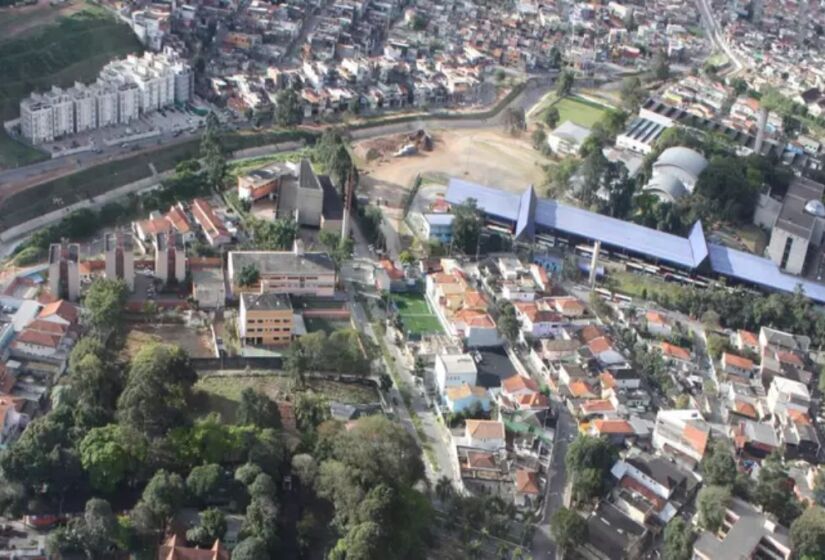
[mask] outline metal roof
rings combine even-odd
[[[653,165],[654,169],[658,167],[671,166],[679,168],[696,178],[701,174],[708,165],[708,161],[699,153],[692,149],[680,146],[665,149]]]
[[[518,221],[518,216],[520,204],[520,195],[454,178],[450,178],[445,198],[450,204],[460,204],[471,198],[475,199],[479,208],[488,214],[514,222]]]

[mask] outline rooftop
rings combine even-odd
[[[291,251],[231,251],[229,255],[229,269],[233,275],[239,273],[246,264],[256,266],[262,278],[268,275],[284,275],[292,273],[305,274],[320,274],[333,273],[335,268],[331,258],[325,253],[309,253],[297,254]]]
[[[293,309],[289,298],[286,294],[270,293],[257,294],[247,293],[241,294],[241,304],[246,310],[257,311],[280,310],[284,310]]]
[[[732,525],[726,534],[720,538],[707,531],[701,534],[694,545],[694,549],[708,558],[743,558],[755,556],[757,548],[764,539],[771,541],[773,547],[787,550],[786,555],[790,556],[790,540],[787,529],[756,510],[754,506],[735,497],[730,500],[727,516],[734,520]]]

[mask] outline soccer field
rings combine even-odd
[[[408,332],[419,335],[423,334],[440,333],[444,332],[438,319],[430,310],[422,294],[407,293],[409,294],[397,294],[393,296],[393,302],[398,310],[404,329]]]
[[[577,97],[567,97],[558,101],[553,105],[558,109],[560,117],[559,122],[570,121],[581,126],[590,128],[603,117],[606,111],[604,108],[598,105]]]

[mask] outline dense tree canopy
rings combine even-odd
[[[697,507],[699,514],[700,524],[709,531],[714,532],[719,528],[724,520],[725,512],[731,496],[730,488],[710,485],[702,488],[697,498]]]
[[[483,223],[482,218],[477,206],[477,200],[470,198],[462,204],[453,207],[452,241],[454,249],[469,255],[473,255],[477,252]]]
[[[136,470],[143,466],[147,453],[147,444],[142,435],[118,424],[110,424],[106,426],[90,430],[80,443],[79,447],[81,463],[88,474],[93,487],[105,494],[110,494],[120,487],[128,476],[136,474]]]
[[[577,513],[564,507],[562,507],[552,514],[550,525],[551,533],[557,547],[562,551],[566,553],[572,551],[578,546],[585,543],[587,538],[588,530],[586,521]]]
[[[123,281],[98,278],[91,285],[85,294],[84,305],[87,323],[95,331],[107,335],[120,327],[128,289]]]
[[[280,412],[277,403],[264,394],[248,386],[241,394],[241,401],[236,413],[237,423],[243,425],[251,425],[261,428],[279,428],[281,424]]]
[[[666,525],[664,532],[664,558],[671,560],[690,560],[693,556],[692,544],[694,539],[694,536],[690,526],[685,522],[683,518],[676,516]]]
[[[790,535],[793,548],[797,557],[817,559],[825,557],[825,509],[819,506],[810,506],[794,521],[790,528]]]

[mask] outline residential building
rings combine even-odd
[[[246,345],[281,346],[288,344],[292,340],[293,320],[293,310],[288,295],[279,293],[263,293],[259,294],[243,293],[240,298],[240,308],[238,322],[238,331],[240,340]]]
[[[454,414],[458,414],[477,407],[486,412],[490,410],[491,400],[488,392],[485,388],[477,386],[472,386],[465,383],[459,386],[448,387],[444,392],[444,398],[447,409]]]
[[[661,410],[657,413],[652,441],[653,447],[665,454],[671,456],[679,462],[683,462],[689,465],[698,464],[703,458],[710,434],[710,426],[704,419],[699,411],[694,409],[685,410]]]
[[[664,315],[657,311],[653,310],[648,310],[645,315],[645,324],[648,332],[654,336],[665,337],[669,337],[672,333],[672,326],[670,321]]]
[[[464,385],[472,387],[476,385],[477,381],[477,368],[474,360],[472,356],[468,354],[456,354],[452,355],[438,355],[435,360],[434,373],[439,392],[444,393],[447,389],[460,387]]]
[[[119,279],[124,281],[130,291],[134,291],[134,281],[135,277],[134,264],[133,239],[131,233],[124,232],[105,233],[104,240],[105,266],[105,274],[107,279]]]
[[[237,189],[240,200],[254,202],[269,197],[273,197],[277,192],[283,177],[291,173],[288,168],[282,165],[278,165],[270,167],[254,170],[245,175],[238,177]]]
[[[566,121],[559,126],[547,135],[547,142],[553,152],[562,156],[569,155],[578,155],[582,145],[591,133],[590,129],[578,125],[570,121]]]
[[[33,95],[21,101],[20,106],[20,116],[21,134],[33,144],[40,144],[45,142],[49,142],[55,139],[55,133],[53,117],[53,109],[49,102],[39,95]]]
[[[80,281],[79,260],[80,248],[79,244],[73,243],[64,240],[59,243],[51,244],[49,250],[49,290],[55,297],[76,302],[80,295]]]
[[[715,533],[708,531],[701,533],[693,545],[694,559],[699,560],[718,560],[724,558],[769,558],[775,560],[789,560],[792,556],[791,544],[788,530],[767,515],[758,511],[754,506],[734,496],[728,503],[721,529]]]
[[[641,524],[666,524],[677,514],[688,492],[688,487],[695,488],[698,482],[689,472],[683,470],[667,459],[643,453],[636,452],[623,459],[619,459],[612,467],[611,474],[617,482],[617,487],[614,493],[616,506],[632,519]]]
[[[201,198],[195,198],[192,203],[192,214],[195,220],[200,226],[210,246],[215,247],[227,244],[231,242],[231,236],[222,222],[216,215],[212,207],[209,202]]]
[[[334,264],[328,254],[319,252],[304,253],[302,242],[297,240],[294,251],[233,251],[228,254],[227,274],[231,293],[234,297],[243,292],[268,292],[321,297],[330,297],[335,294],[336,272]],[[259,281],[252,285],[244,286],[240,285],[240,276],[244,267],[251,267],[258,271]]]
[[[159,233],[154,236],[155,254],[155,277],[159,279],[163,284],[178,283],[184,282],[186,277],[186,258],[184,241],[180,234]]]
[[[728,375],[731,375],[749,379],[753,373],[754,367],[753,361],[748,358],[745,358],[729,352],[723,352],[721,360],[722,370]]]
[[[505,428],[502,422],[490,420],[483,420],[467,419],[465,426],[465,445],[469,447],[491,451],[497,451],[506,448],[505,433]]]
[[[158,560],[230,560],[231,554],[222,544],[220,540],[216,540],[211,548],[202,548],[185,546],[185,541],[176,535],[172,535],[171,537],[158,547]]]
[[[424,237],[429,241],[435,241],[448,246],[452,240],[452,225],[454,218],[453,214],[439,213],[428,213],[423,215]]]

